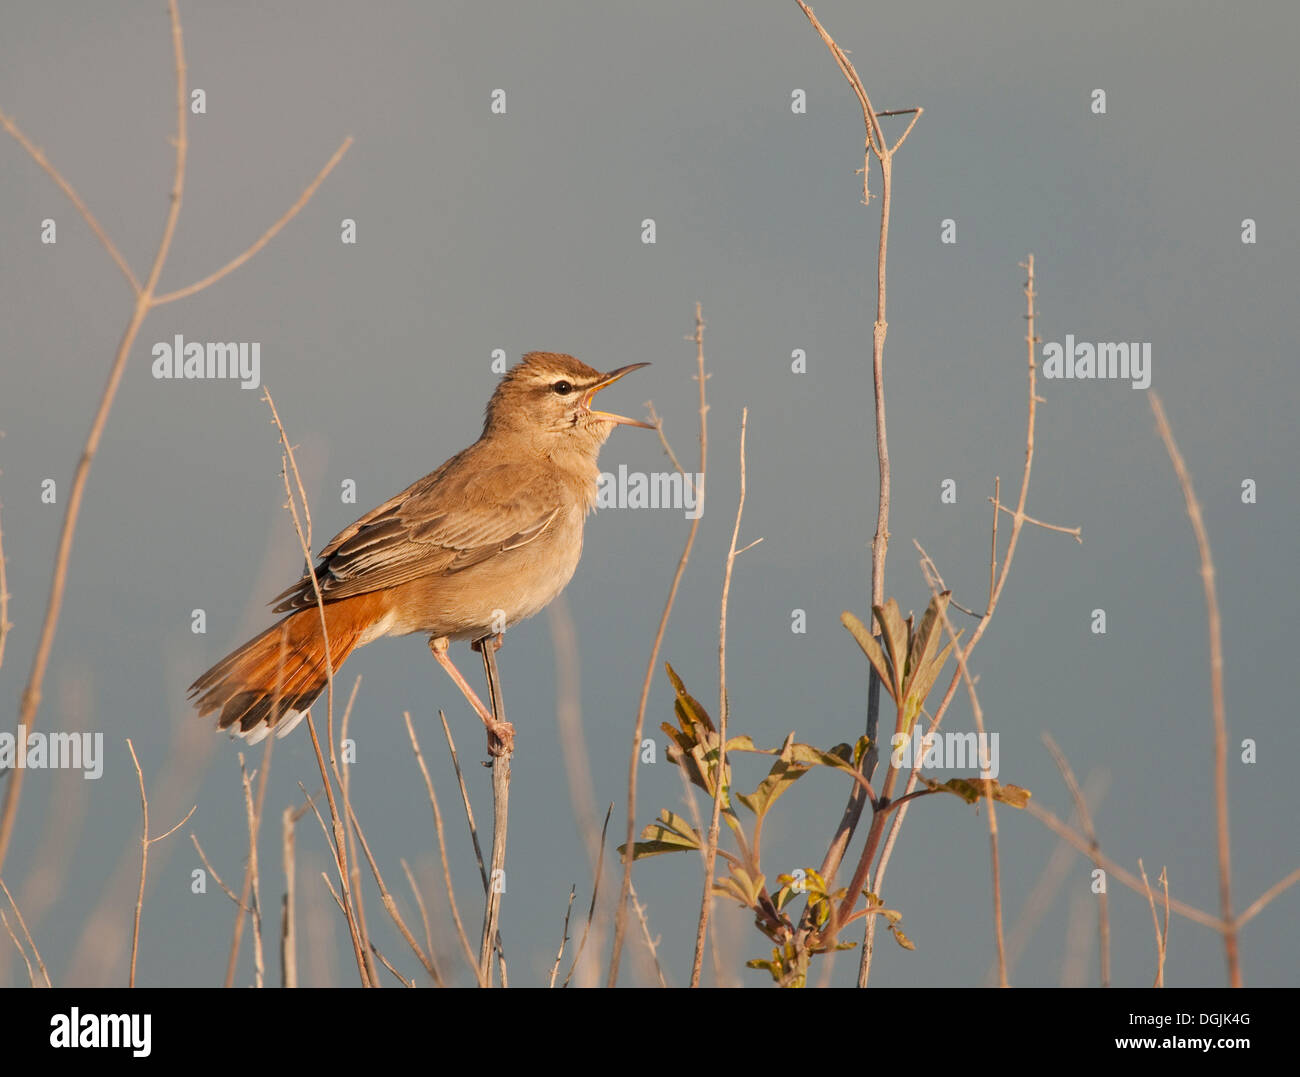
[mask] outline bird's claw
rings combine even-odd
[[[488,737],[488,751],[494,757],[501,757],[513,753],[515,731],[511,723],[502,721],[493,723],[487,727]]]

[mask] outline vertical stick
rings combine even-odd
[[[493,779],[494,832],[479,963],[480,981],[490,986],[492,982],[491,956],[499,941],[498,927],[502,894],[505,886],[505,864],[508,818],[508,801],[512,751],[507,744],[507,751],[502,755],[494,758],[492,763]],[[496,660],[496,651],[500,640],[490,638],[480,641],[489,694],[489,702],[494,720],[499,724],[506,721]],[[504,961],[502,967],[502,986],[506,986]]]

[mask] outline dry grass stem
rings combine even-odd
[[[1074,869],[1074,852],[1068,842],[1059,839],[1037,879],[1025,898],[1006,943],[1008,977],[1024,954],[1033,935],[1038,929],[1065,881]],[[1080,792],[1086,802],[1100,803],[1109,785],[1109,779],[1103,771],[1089,776],[1086,789]],[[1075,907],[1072,903],[1067,926],[1067,959],[1069,983],[1075,984],[1074,975]],[[997,968],[995,959],[990,965],[985,981],[988,987],[997,982]],[[1063,979],[1067,974],[1067,969],[1063,968]],[[1076,805],[1075,820],[1079,813]]]
[[[581,937],[570,968],[563,985],[568,988],[585,948],[592,924],[599,894],[605,844],[610,819],[612,815],[613,803],[611,801],[602,828],[596,866],[594,870],[593,891],[582,936]]]
[[[207,872],[236,907],[247,911],[240,898],[222,879],[207,857],[196,835],[192,831],[190,836],[202,863]]]
[[[432,936],[431,925],[424,899],[408,863],[405,859],[401,858],[400,863],[412,892],[413,897],[420,913],[425,939],[425,949],[436,969],[435,949]],[[437,981],[439,986],[446,986],[439,976]]]
[[[1095,829],[1088,806],[1088,799],[1084,795],[1064,754],[1051,736],[1044,730],[1043,740],[1068,787],[1074,800],[1077,815],[1094,851],[1100,852],[1100,842]],[[1104,888],[1098,895],[1099,944],[1100,956],[1100,985],[1104,988],[1110,986],[1110,940],[1108,895]],[[1094,866],[1101,867],[1094,858]]]
[[[485,895],[489,885],[486,865],[483,858],[473,813],[472,805],[452,734],[444,713],[440,708],[439,715],[455,772],[470,835]]]
[[[334,693],[334,674],[324,601],[315,569],[311,538],[311,523],[308,501],[293,451],[268,386],[263,384],[263,393],[275,423],[284,452],[282,470],[289,509],[311,583],[319,615],[326,662],[327,730],[331,761],[337,773],[337,762],[333,735]],[[309,709],[305,717],[323,784],[331,820],[330,842],[339,874],[343,909],[362,986],[376,986],[363,931],[351,895],[346,836],[312,714]],[[291,470],[298,490],[296,499],[288,481]]]
[[[258,802],[255,806],[251,785],[251,777],[247,771],[243,754],[239,752],[239,759],[249,839],[249,856],[244,881],[245,893],[250,900],[249,915],[254,941],[254,985],[259,988],[265,986],[265,971],[262,938],[262,924],[259,867],[257,841],[261,812],[269,769],[271,749],[275,738],[268,738],[260,777]]]
[[[1003,917],[998,826],[995,801],[991,784],[985,784],[986,816],[989,830],[995,941],[997,958],[998,987],[1009,987]],[[950,640],[960,673],[966,685],[980,741],[985,741],[986,735],[982,707],[957,634],[946,609],[941,609],[941,615]],[[935,564],[919,542],[913,541],[921,555],[921,565],[934,598],[947,589]]]
[[[668,986],[659,958],[658,951],[659,940],[652,935],[650,928],[646,911],[639,899],[633,885],[630,895],[631,902],[641,927],[644,939],[652,960],[659,984],[663,989]],[[715,947],[714,955],[716,964],[717,955],[716,948],[716,941],[717,931],[710,935],[710,941]]]
[[[146,886],[148,855],[150,846],[166,838],[185,825],[195,812],[197,805],[193,806],[184,818],[164,833],[154,837],[150,837],[148,802],[144,779],[132,741],[127,737],[126,742],[137,772],[142,808],[141,860],[138,892],[134,915],[129,977],[129,987],[135,987],[138,948],[142,910]]]
[[[400,914],[395,900],[385,883],[354,810],[349,804],[350,822],[379,889],[382,903],[401,935],[435,984],[443,986],[442,975],[433,960],[431,953],[426,953],[414,936]]]
[[[422,754],[409,712],[404,712],[404,717],[413,752],[425,782],[427,794],[432,808],[438,845],[446,890],[454,924],[469,966],[474,973],[479,986],[486,986],[479,964],[467,934],[457,906],[447,853],[443,823],[433,784]],[[443,716],[444,727],[446,731],[446,722]]]
[[[286,807],[282,814],[281,838],[283,867],[285,878],[285,889],[282,900],[280,958],[281,962],[281,983],[284,988],[298,988],[296,893],[296,826],[299,819],[308,809],[309,805],[305,803],[298,808]]]
[[[569,939],[569,926],[572,909],[576,895],[576,883],[571,888],[566,908],[566,912],[563,923],[561,943],[557,951],[556,957],[552,967],[548,982],[548,988],[554,988],[565,947]]]
[[[739,501],[723,578],[719,632],[719,716],[718,731],[719,743],[714,796],[705,852],[704,885],[697,930],[690,986],[699,987],[703,955],[713,897],[714,875],[718,848],[721,807],[724,785],[729,709],[726,679],[727,614],[732,573],[737,556],[761,542],[760,537],[739,550],[737,544],[746,496],[746,437],[748,408],[743,408],[740,430]]]
[[[1225,927],[1223,934],[1229,981],[1234,988],[1242,985],[1237,929],[1233,919],[1231,895],[1231,861],[1227,777],[1227,737],[1223,683],[1222,627],[1215,580],[1215,571],[1208,536],[1189,472],[1176,443],[1159,396],[1152,391],[1148,397],[1158,431],[1175,470],[1185,501],[1187,514],[1195,535],[1200,561],[1200,572],[1205,596],[1210,668],[1210,696],[1213,731],[1214,779],[1220,911]]]
[[[48,988],[52,986],[48,972],[33,938],[19,907],[2,878],[0,878],[0,889],[9,903],[39,971],[44,982],[43,986]],[[5,918],[4,925],[24,961],[28,971],[29,983],[34,987],[41,986],[34,973],[25,949]],[[0,910],[0,919],[4,915]]]
[[[1164,970],[1166,961],[1169,920],[1169,906],[1167,869],[1163,867],[1158,880],[1163,884],[1164,896],[1165,918],[1163,932],[1157,911],[1155,902],[1141,858],[1138,862],[1144,889],[1152,915],[1157,947],[1157,969],[1153,987],[1158,988],[1164,987]]]
[[[696,516],[692,522],[668,592],[648,661],[639,700],[628,767],[628,790],[625,844],[629,852],[634,845],[636,833],[636,803],[638,771],[648,698],[666,628],[685,569],[698,532],[704,509],[707,468],[707,415],[708,411],[703,343],[704,325],[701,304],[697,302],[693,340],[696,345],[697,379],[699,390],[700,483],[697,491]],[[614,935],[606,985],[613,988],[617,983],[626,926],[633,860],[628,854],[623,859],[623,872],[616,906]],[[662,425],[658,424],[660,439],[664,440]]]

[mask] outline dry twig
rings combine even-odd
[[[632,855],[636,832],[636,799],[638,772],[645,716],[651,684],[657,666],[659,652],[669,618],[702,518],[705,500],[705,477],[707,473],[707,419],[706,380],[703,345],[704,322],[701,305],[697,301],[694,337],[697,353],[697,379],[699,387],[700,457],[700,481],[696,496],[696,517],[692,521],[683,550],[678,562],[652,646],[639,700],[628,767],[628,796],[625,846],[628,851],[624,858],[621,886],[616,906],[614,935],[607,981],[607,987],[616,987],[626,927],[627,910],[631,887]],[[658,424],[662,441],[662,424]]]
[[[759,538],[738,550],[736,546],[746,497],[746,437],[748,408],[743,408],[740,431],[739,501],[723,578],[719,634],[719,743],[714,796],[705,852],[704,885],[698,922],[690,986],[699,987],[704,945],[713,897],[714,875],[718,848],[721,807],[724,789],[729,708],[726,686],[726,651],[728,603],[732,574],[736,557],[763,540]]]
[[[1231,894],[1231,866],[1227,774],[1227,737],[1223,683],[1222,631],[1213,560],[1207,533],[1188,469],[1175,441],[1159,396],[1152,391],[1147,397],[1158,429],[1174,468],[1185,499],[1187,514],[1195,534],[1200,561],[1200,570],[1205,596],[1210,665],[1210,697],[1213,728],[1214,774],[1220,913],[1226,928],[1223,933],[1230,986],[1241,987],[1242,983],[1237,930],[1233,920]]]
[[[173,139],[175,158],[169,205],[161,237],[148,276],[141,285],[123,256],[71,185],[7,114],[0,111],[0,125],[18,142],[70,200],[127,279],[133,294],[133,307],[110,368],[107,383],[101,397],[73,477],[59,539],[45,614],[18,716],[19,729],[30,729],[37,715],[64,596],[73,541],[88,478],[136,337],[147,315],[160,304],[199,291],[251,257],[298,213],[350,146],[352,139],[346,139],[299,199],[258,241],[219,272],[178,292],[159,295],[155,292],[175,234],[185,185],[188,142],[187,132],[188,96],[182,31],[176,0],[168,0],[175,71],[176,134]],[[0,870],[4,863],[14,829],[25,771],[19,768],[10,776],[0,814]]]
[[[197,804],[174,826],[164,833],[155,837],[150,837],[149,826],[148,800],[142,773],[131,738],[127,738],[126,742],[132,758],[138,777],[142,808],[141,862],[138,893],[134,914],[129,980],[129,987],[135,987],[136,968],[142,909],[146,885],[148,854],[150,846],[164,839],[182,827],[195,812]]]

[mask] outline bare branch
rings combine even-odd
[[[196,835],[191,831],[191,840],[207,872],[216,882],[221,889],[237,908],[245,909],[240,897],[223,881],[207,857]]]
[[[342,142],[311,183],[304,190],[296,202],[249,247],[242,253],[208,276],[190,285],[156,297],[152,302],[155,307],[191,296],[205,289],[231,273],[247,262],[269,243],[301,210],[313,196],[321,184],[343,157],[354,141],[349,135]]]
[[[188,101],[186,67],[182,30],[176,0],[168,0],[175,68],[176,133],[173,139],[175,158],[169,206],[159,244],[147,278],[142,285],[71,186],[7,115],[0,114],[0,121],[73,202],[131,284],[135,303],[109,369],[108,378],[75,470],[58,541],[45,614],[20,706],[17,724],[20,730],[31,729],[37,714],[63,602],[72,547],[88,478],[136,337],[148,313],[162,302],[181,297],[181,292],[159,297],[155,292],[176,231],[184,193],[188,148],[187,127]],[[17,769],[10,775],[0,813],[0,870],[4,863],[15,825],[26,769]],[[283,220],[246,253],[250,256],[298,211],[328,172],[328,167]],[[200,289],[197,285],[182,291],[186,296]],[[223,271],[233,270],[241,259]]]
[[[1194,531],[1200,558],[1200,570],[1205,596],[1210,664],[1210,689],[1214,746],[1214,782],[1216,806],[1220,913],[1225,924],[1224,943],[1230,984],[1234,987],[1242,986],[1237,930],[1233,920],[1231,896],[1231,865],[1227,778],[1227,737],[1223,683],[1222,629],[1215,580],[1215,571],[1208,536],[1188,470],[1176,443],[1158,394],[1151,392],[1148,398],[1159,432],[1175,470],[1185,500],[1187,513]]]
[[[0,124],[27,152],[65,194],[89,226],[96,237],[126,278],[134,294],[139,295],[141,286],[126,260],[73,187],[45,156],[42,150],[31,142],[12,119],[0,109]]]

